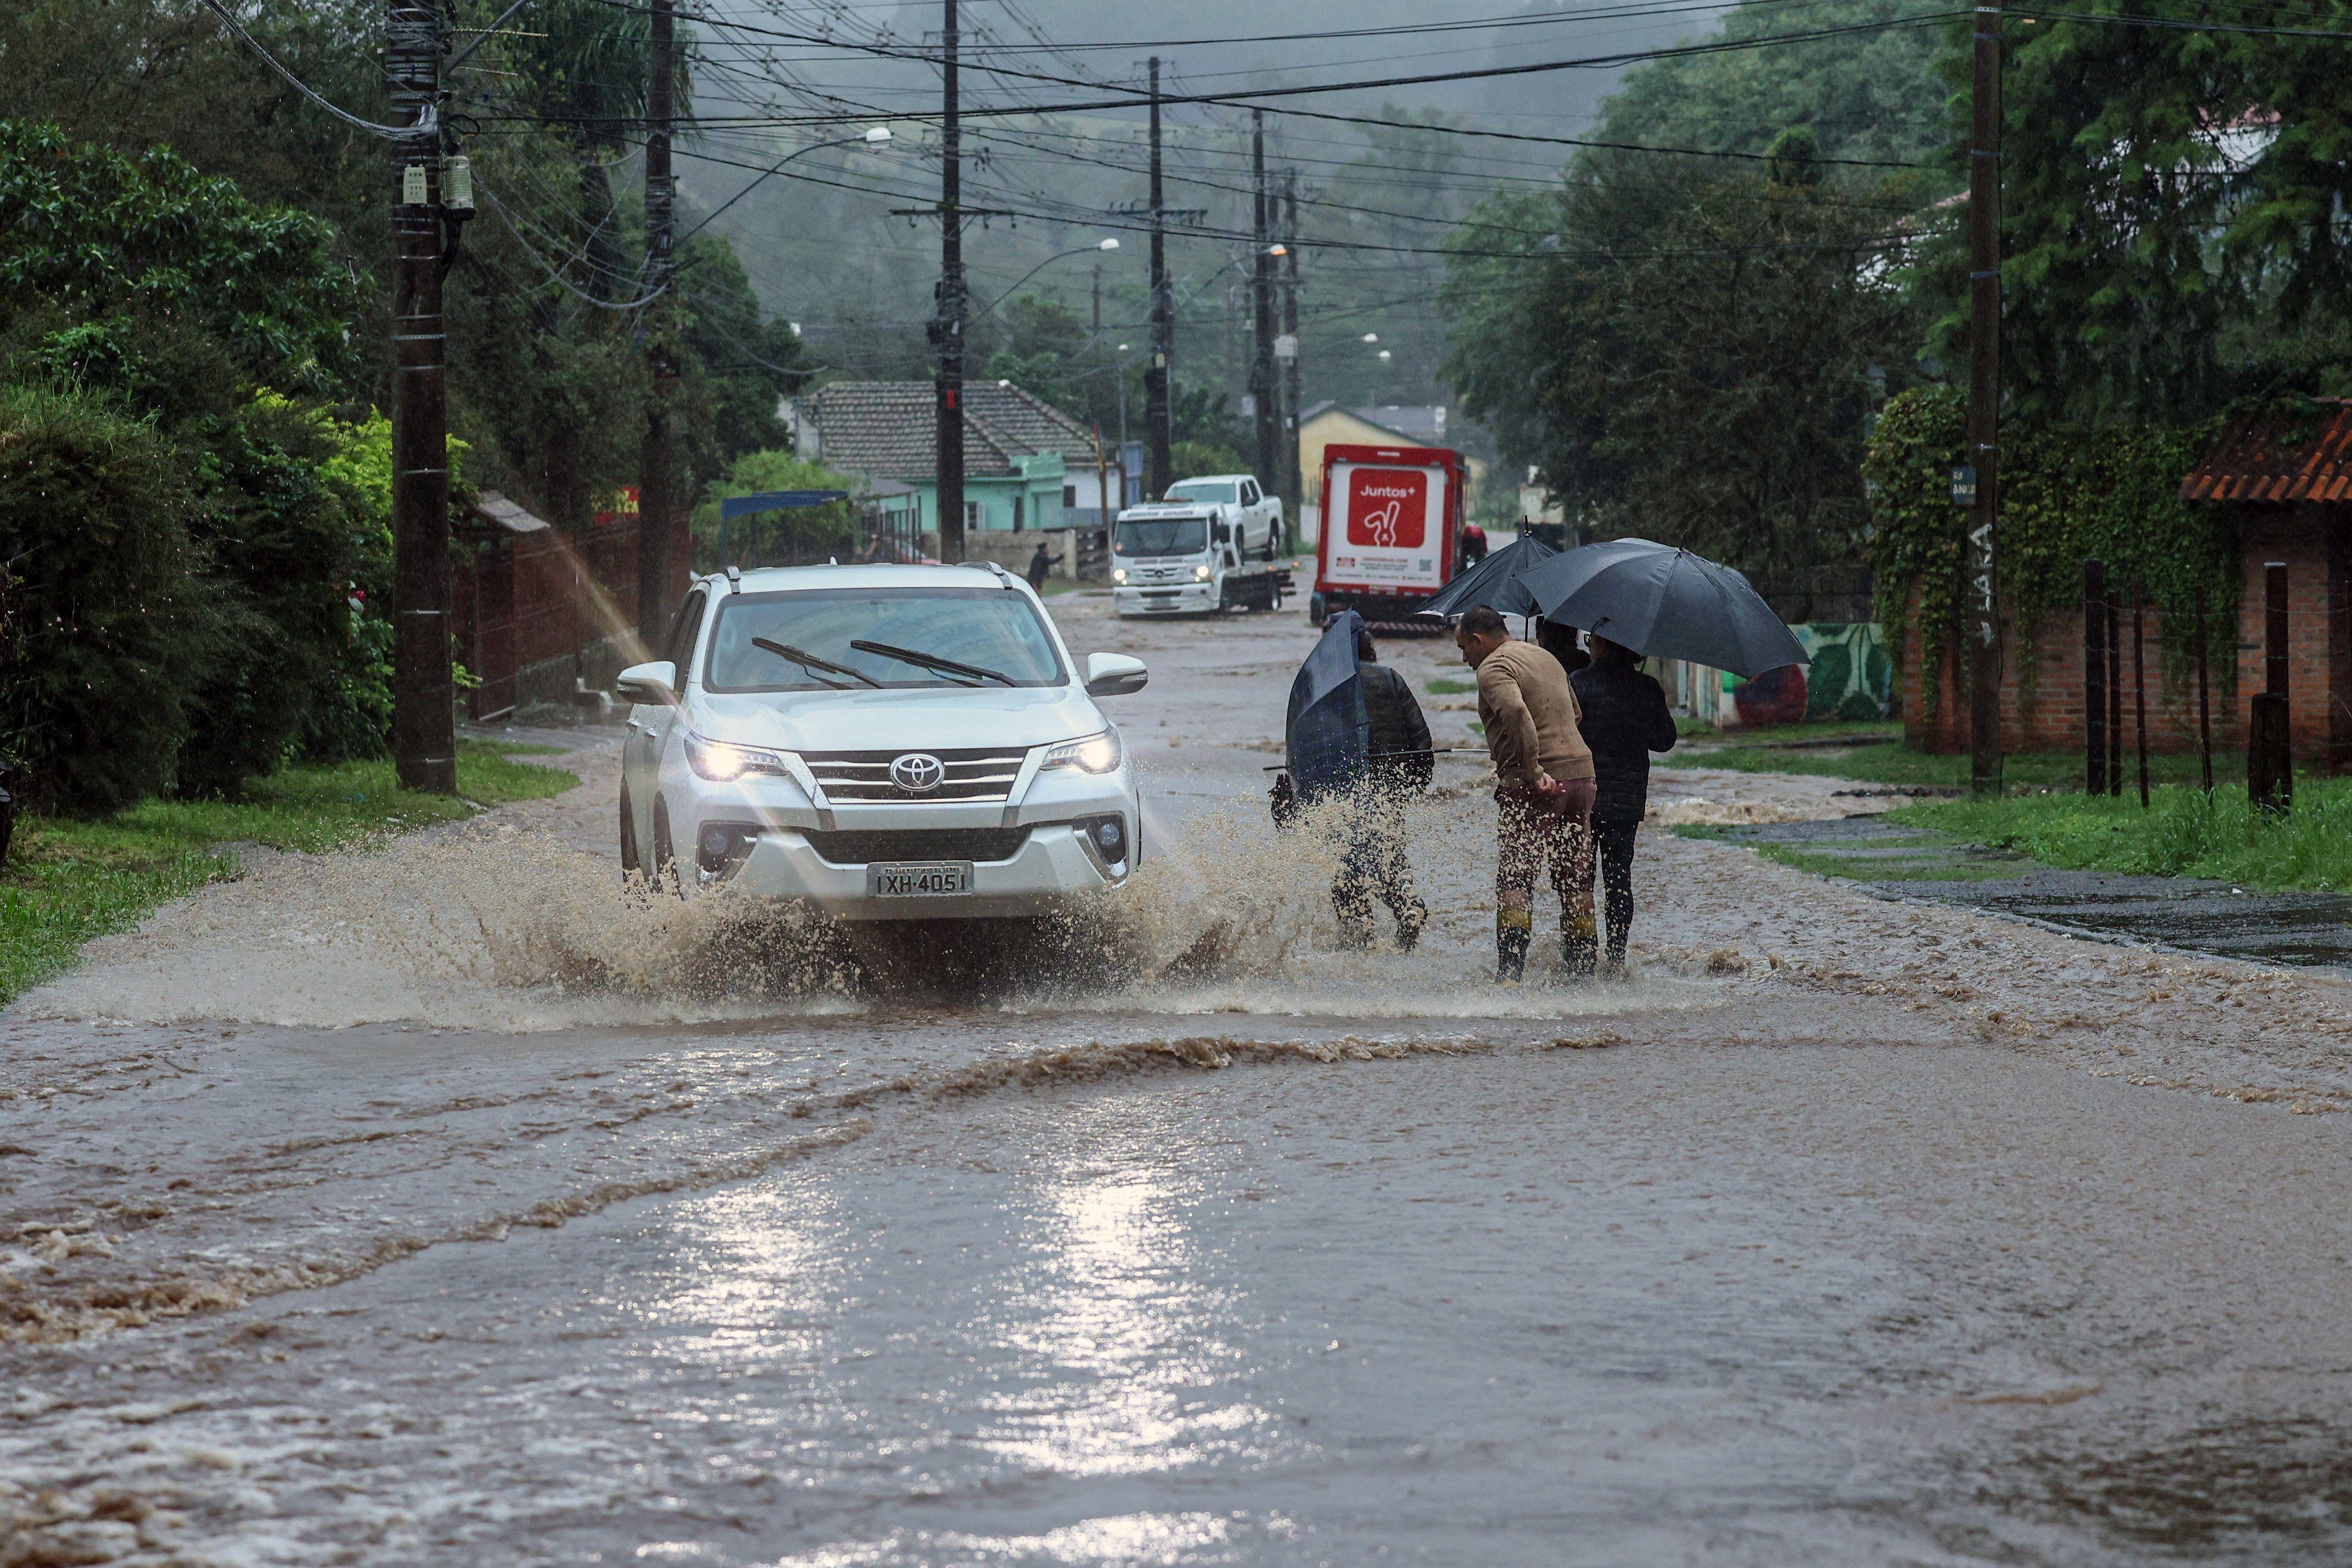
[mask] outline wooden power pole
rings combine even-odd
[[[1253,110],[1254,245],[1252,291],[1254,336],[1251,377],[1256,448],[1255,467],[1260,485],[1279,490],[1284,480],[1278,466],[1281,423],[1275,358],[1275,257],[1273,254],[1273,200],[1269,193],[1265,159],[1264,110]]]
[[[961,152],[958,0],[944,0],[942,154],[940,220],[941,226],[941,268],[932,329],[937,348],[935,483],[941,560],[952,564],[964,559],[965,492],[963,413],[966,288],[961,247]]]
[[[645,350],[651,385],[640,463],[637,544],[638,634],[646,658],[655,657],[666,632],[670,581],[668,549],[676,508],[673,475],[674,453],[668,398],[677,371],[657,332],[648,334]],[[675,214],[671,144],[676,117],[675,0],[651,0],[647,9],[649,79],[646,113],[645,218],[646,246],[641,295],[656,297],[669,281],[672,270]],[[656,298],[646,307],[648,312],[660,308]]]
[[[1297,171],[1289,168],[1284,173],[1281,229],[1285,252],[1282,261],[1281,330],[1276,345],[1281,378],[1283,449],[1279,478],[1286,532],[1286,548],[1294,550],[1300,547],[1303,525],[1303,478],[1298,424],[1301,411],[1298,342],[1298,266]]]
[[[449,622],[448,505],[446,397],[446,340],[442,306],[439,114],[441,61],[446,41],[438,0],[393,0],[389,15],[387,69],[395,115],[415,130],[394,145],[395,201],[392,212],[395,253],[394,310],[393,486],[394,661],[393,735],[396,776],[402,788],[456,793],[454,687]]]
[[[1972,116],[1969,192],[1970,371],[1968,435],[1977,487],[1969,535],[1969,577],[1971,790],[1998,795],[2003,785],[2003,758],[2000,729],[2002,659],[1996,576],[2000,485],[1999,465],[2000,333],[2001,307],[2000,149],[2001,137],[2002,0],[1980,0],[1974,7]]]
[[[1149,58],[1150,88],[1149,132],[1149,189],[1151,212],[1149,249],[1150,354],[1145,371],[1146,408],[1146,500],[1160,499],[1171,483],[1171,381],[1174,307],[1166,266],[1160,58]]]

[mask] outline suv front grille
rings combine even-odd
[[[945,766],[945,777],[939,788],[919,794],[905,791],[890,779],[890,764],[913,749],[801,754],[803,761],[833,803],[927,801],[1000,803],[1007,800],[1026,754],[1023,749],[985,747],[929,751]]]
[[[823,860],[836,865],[858,865],[876,862],[940,861],[1003,862],[1014,858],[1029,837],[1029,827],[1009,828],[917,830],[803,830],[803,835]]]

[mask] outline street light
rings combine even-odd
[[[894,133],[886,126],[874,126],[857,135],[817,142],[793,151],[761,172],[727,201],[678,237],[674,244],[680,246],[772,176],[800,157],[828,148],[862,145],[878,149],[892,141]]]
[[[1380,340],[1377,333],[1370,332],[1362,335],[1360,341],[1368,344],[1374,344]]]
[[[1107,237],[1097,243],[1066,251],[1049,256],[1033,267],[989,305],[978,312],[976,316],[985,316],[1001,305],[1039,271],[1059,260],[1081,254],[1115,251],[1121,247],[1117,237]]]

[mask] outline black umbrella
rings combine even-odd
[[[1514,543],[1492,554],[1452,581],[1416,610],[1416,615],[1453,617],[1484,604],[1504,614],[1528,615],[1535,612],[1534,601],[1520,580],[1523,573],[1543,561],[1555,558],[1559,552],[1523,533]]]
[[[1580,627],[1644,655],[1683,659],[1750,677],[1770,669],[1810,663],[1808,654],[1790,629],[1738,572],[1685,550],[1643,539],[1628,538],[1591,545],[1558,555],[1526,573],[1520,580],[1545,619]]]

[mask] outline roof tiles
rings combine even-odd
[[[825,463],[837,469],[901,480],[929,480],[934,476],[937,437],[935,387],[930,382],[838,382],[803,398],[803,412],[815,423]],[[1018,387],[977,381],[964,387],[963,440],[966,473],[977,476],[1006,476],[1017,473],[1016,457],[1059,452],[1071,464],[1095,462],[1094,436],[1075,420]]]
[[[2184,478],[2179,490],[2183,500],[2285,503],[2302,501],[2341,502],[2352,499],[2352,402],[2323,400],[2315,416],[2296,411],[2267,411],[2234,418],[2200,465]]]

